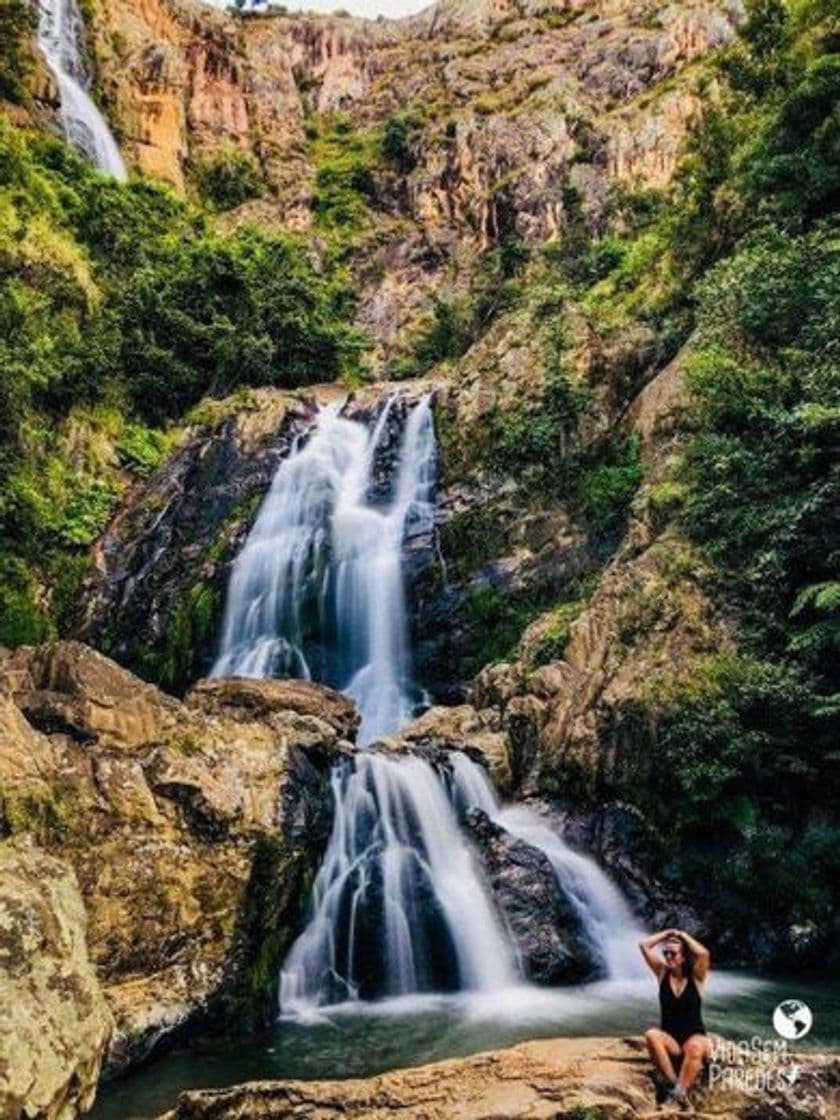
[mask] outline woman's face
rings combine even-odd
[[[680,971],[684,962],[684,954],[681,942],[674,940],[668,940],[663,946],[662,954],[664,962],[667,968],[672,971]]]

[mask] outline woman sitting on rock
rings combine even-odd
[[[687,1106],[687,1093],[701,1071],[704,1060],[711,1056],[711,1043],[702,1020],[701,1007],[704,984],[710,968],[710,953],[700,942],[683,931],[669,929],[651,935],[640,942],[640,948],[647,963],[658,979],[661,1016],[660,1029],[649,1029],[644,1036],[648,1051],[657,1068],[671,1085],[664,1103],[673,1107]],[[679,1075],[675,1070],[674,1058],[680,1061]],[[661,955],[653,950],[661,945]]]

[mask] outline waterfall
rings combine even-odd
[[[383,407],[374,428],[342,416],[342,405],[323,407],[308,438],[299,440],[281,463],[247,539],[231,570],[219,654],[210,675],[292,676],[321,680],[343,690],[355,699],[362,718],[358,741],[362,746],[397,730],[415,714],[401,550],[406,536],[431,526],[436,451],[430,397],[425,398],[411,410],[404,424],[396,474],[384,507],[374,490],[377,459],[397,397],[392,397]]]
[[[286,957],[280,979],[281,1011],[298,1013],[341,1002],[425,992],[500,992],[517,982],[515,955],[458,815],[477,806],[510,833],[544,852],[579,918],[581,927],[611,978],[636,977],[642,964],[635,945],[639,933],[619,892],[593,861],[571,849],[526,806],[501,807],[483,769],[457,751],[444,774],[419,757],[361,751],[334,764],[331,781],[334,811],[331,836],[314,884],[308,922]],[[432,529],[436,449],[430,397],[411,407],[394,395],[381,406],[374,424],[348,418],[341,402],[320,409],[312,427],[297,439],[278,467],[260,510],[231,570],[218,654],[211,676],[292,676],[327,682],[353,696],[361,715],[360,748],[398,730],[414,713],[418,694],[412,680],[403,566],[405,540]]]
[[[83,18],[75,0],[39,0],[38,44],[58,86],[62,123],[67,141],[79,150],[103,171],[120,180],[126,180],[126,170],[118,147],[103,116],[88,93],[88,81],[82,57]]]
[[[310,921],[289,952],[280,977],[280,1005],[283,1012],[296,1012],[340,1000],[443,990],[498,990],[514,981],[512,957],[441,778],[425,760],[410,756],[393,757],[361,752],[352,763],[339,764],[333,771],[334,822],[328,848],[315,882]]]
[[[637,926],[621,893],[594,860],[572,849],[531,809],[523,805],[501,806],[494,790],[483,768],[459,751],[451,754],[454,799],[461,812],[477,807],[509,833],[543,852],[551,863],[559,885],[571,903],[581,923],[582,930],[598,957],[603,961],[610,979],[635,979],[647,975],[637,945],[644,932]]]

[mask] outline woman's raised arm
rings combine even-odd
[[[710,967],[710,951],[695,938],[683,931],[676,931],[691,951],[693,958],[693,973],[694,979],[700,982],[706,980]]]
[[[654,951],[655,946],[675,935],[676,931],[672,929],[667,929],[650,935],[639,942],[639,947],[646,962],[657,977],[661,977],[665,967],[664,963]]]

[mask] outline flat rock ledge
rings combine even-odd
[[[656,1106],[649,1063],[639,1040],[584,1038],[528,1042],[509,1049],[392,1072],[364,1080],[307,1082],[299,1081],[257,1081],[221,1090],[183,1092],[176,1107],[160,1120],[256,1120],[291,1117],[318,1120],[353,1117],[377,1120],[396,1116],[421,1120],[501,1120],[505,1118],[551,1118],[557,1120],[616,1120],[664,1115]],[[840,1055],[796,1055],[796,1077],[782,1089],[745,1089],[715,1086],[696,1091],[693,1117],[731,1120],[831,1120],[840,1116]]]

